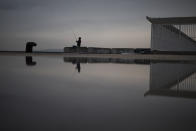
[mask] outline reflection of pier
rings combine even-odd
[[[173,64],[177,63],[186,64],[196,64],[196,62],[194,61],[184,61],[174,60],[176,61],[172,60],[161,60],[145,59],[129,59],[113,58],[109,58],[105,57],[107,58],[91,57],[64,57],[64,62],[69,62],[73,63],[73,64],[78,62],[81,63],[93,63],[91,64],[96,63],[108,63],[125,64],[146,64],[148,65],[152,63],[168,63],[172,64],[173,62]]]
[[[109,58],[89,58],[85,57],[87,58],[83,57],[85,58],[81,57],[76,57],[78,58],[74,57],[64,57],[64,62],[79,63],[77,62],[82,63],[110,63],[125,64],[150,64],[150,60],[143,60],[129,59],[125,59]]]
[[[150,64],[150,60],[140,60],[128,59],[124,59],[108,58],[91,58],[85,57],[87,58],[79,57],[64,57],[64,62],[68,62],[73,64],[77,66],[75,67],[79,74],[81,71],[81,64],[80,66],[81,62],[83,64],[88,64],[86,63],[90,64],[103,63],[107,64],[110,63],[125,64]]]
[[[177,97],[192,98],[196,98],[196,65],[194,64],[188,63],[190,64],[180,63],[158,63],[154,64],[151,64],[150,67],[150,88],[148,92],[144,94],[146,95],[145,96],[149,95],[166,96]]]

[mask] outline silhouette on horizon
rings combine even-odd
[[[77,43],[77,47],[80,47],[81,45],[81,38],[80,36],[76,42]]]
[[[32,52],[33,51],[33,47],[37,45],[35,42],[27,42],[26,45],[26,52]]]

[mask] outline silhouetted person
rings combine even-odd
[[[32,52],[33,51],[33,47],[37,45],[35,42],[27,42],[26,45],[26,52]]]
[[[77,47],[80,47],[81,45],[81,38],[80,36],[76,42],[77,43]]]
[[[81,69],[80,63],[81,62],[77,62],[76,67],[76,68],[78,71],[79,74]]]
[[[32,56],[26,56],[26,65],[31,66],[37,65],[36,64],[35,60],[34,62]]]

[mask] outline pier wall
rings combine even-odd
[[[196,69],[195,64],[191,64],[177,63],[152,63],[150,66],[150,89],[168,89],[170,88],[181,81],[188,77],[192,74],[196,72]]]
[[[65,47],[64,50],[65,53],[81,53],[96,54],[115,54],[130,53],[134,53],[134,49],[132,48],[106,48],[90,47]]]

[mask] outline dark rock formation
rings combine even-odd
[[[33,51],[33,47],[37,45],[35,42],[27,42],[26,45],[26,52],[32,52]]]

